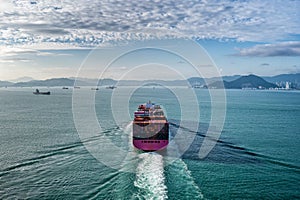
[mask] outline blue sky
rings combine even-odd
[[[268,75],[275,75],[285,73],[300,73],[300,36],[299,15],[300,1],[279,1],[275,0],[265,1],[252,0],[248,1],[195,1],[191,0],[181,1],[166,0],[162,1],[119,1],[47,0],[0,0],[0,80],[9,80],[24,76],[28,76],[38,79],[45,79],[55,77],[69,77],[76,76],[78,70],[82,63],[88,59],[89,52],[95,48],[100,49],[97,59],[92,60],[88,64],[102,67],[100,63],[105,63],[112,53],[116,54],[121,46],[137,41],[141,42],[149,40],[158,42],[162,39],[189,39],[195,41],[205,49],[218,68],[221,75],[247,74]],[[115,69],[117,74],[130,64],[128,59],[125,65]],[[92,71],[85,73],[87,77],[99,77]],[[114,77],[113,70],[107,76]],[[172,59],[167,55],[164,59]]]

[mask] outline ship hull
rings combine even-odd
[[[145,151],[155,151],[164,149],[168,145],[169,141],[170,140],[146,140],[148,139],[142,140],[137,140],[133,139],[133,144],[135,148]]]
[[[33,94],[38,95],[50,95],[50,92],[33,92]]]
[[[138,149],[145,151],[155,151],[163,149],[168,145],[169,141],[169,126],[168,122],[163,123],[159,123],[151,121],[149,121],[149,122],[145,124],[145,122],[141,123],[142,122],[134,122],[133,125],[133,146]]]

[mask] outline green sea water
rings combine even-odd
[[[99,136],[81,140],[75,127],[72,110],[72,90],[63,90],[59,88],[50,88],[51,96],[33,95],[33,88],[0,88],[0,199],[185,199],[300,199],[300,91],[268,91],[226,90],[226,119],[221,136],[217,144],[206,158],[200,160],[197,153],[205,134],[205,127],[210,123],[211,105],[208,90],[194,90],[201,104],[192,106],[200,106],[200,122],[196,122],[190,119],[190,124],[199,123],[204,130],[197,132],[194,142],[186,152],[173,162],[168,165],[168,159],[163,155],[152,153],[145,153],[133,151],[130,145],[130,120],[121,127],[114,122],[114,115],[118,114],[111,111],[111,95],[113,90],[100,89],[95,96],[95,107],[97,118],[103,129]],[[163,105],[169,120],[171,135],[180,129],[190,135],[189,127],[180,127],[180,120],[181,112],[180,103],[174,94],[167,89],[150,87],[137,90],[130,98],[128,112],[131,117],[137,105],[150,99]],[[133,159],[126,162],[126,166],[134,170],[130,172],[123,170],[116,170],[100,162],[85,148],[95,141],[102,143],[101,135],[108,136],[116,146],[133,153]],[[88,93],[95,93],[89,88],[80,88]],[[191,88],[176,88],[183,93]],[[118,88],[126,94],[126,88]],[[115,98],[124,98],[120,95]]]

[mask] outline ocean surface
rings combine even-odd
[[[99,136],[82,139],[75,128],[72,106],[72,89],[66,90],[59,88],[40,88],[41,91],[51,90],[51,96],[33,95],[34,88],[0,88],[0,199],[296,199],[300,197],[300,91],[234,90],[226,90],[226,119],[222,133],[216,145],[207,157],[200,159],[198,155],[199,147],[205,136],[211,117],[211,104],[208,90],[195,89],[200,104],[190,105],[191,113],[197,105],[200,109],[200,121],[195,121],[191,118],[181,127],[181,103],[169,89],[146,87],[137,90],[130,96],[128,112],[132,120],[132,114],[138,105],[150,99],[162,105],[170,122],[170,134],[172,139],[179,130],[188,135],[193,132],[189,126],[198,122],[200,128],[195,133],[195,139],[186,152],[171,161],[167,154],[154,153],[143,153],[132,148],[130,141],[132,121],[128,120],[120,124],[114,119],[125,114],[111,109],[111,98],[114,91],[122,91],[113,98],[124,98],[127,88],[119,88],[114,90],[102,89],[93,92],[90,88],[81,88],[86,94],[95,92],[95,112],[101,131],[94,133]],[[130,154],[130,158],[125,161],[116,169],[102,162],[89,151],[89,145],[97,143],[101,152],[106,151],[106,155],[97,155],[104,159],[114,161],[118,158],[114,151],[110,151],[105,144],[108,139],[115,146]],[[191,88],[176,88],[177,92],[185,92]],[[177,151],[175,145],[167,151]],[[91,113],[82,113],[82,119]]]

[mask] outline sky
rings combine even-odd
[[[10,80],[26,76],[36,79],[45,79],[57,77],[75,77],[79,74],[91,78],[97,78],[105,66],[115,56],[121,53],[120,49],[138,43],[138,47],[150,40],[154,46],[159,46],[162,40],[178,41],[190,40],[199,45],[215,65],[220,75],[253,74],[264,76],[270,76],[287,73],[300,73],[300,28],[299,24],[300,12],[300,1],[296,0],[254,0],[232,1],[202,0],[197,1],[191,0],[180,1],[176,0],[139,0],[135,1],[127,0],[118,1],[100,0],[0,0],[0,80]],[[104,76],[110,78],[122,77],[133,78],[141,71],[131,69],[133,76],[128,76],[122,73],[131,67],[136,67],[137,63],[148,69],[151,68],[151,63],[157,63],[153,68],[153,73],[160,71],[159,67],[166,66],[188,72],[191,67],[186,63],[181,55],[176,56],[156,50],[148,51],[142,50],[119,59],[113,68],[107,70]],[[172,76],[165,67],[166,71],[158,72],[155,77],[164,78],[176,79],[180,76]],[[176,46],[188,54],[196,54],[197,50],[189,49],[188,45]],[[84,73],[77,73],[87,63]],[[144,53],[154,59],[150,60],[140,54]],[[136,60],[141,61],[135,63],[129,61]],[[192,71],[186,76],[193,76]]]

